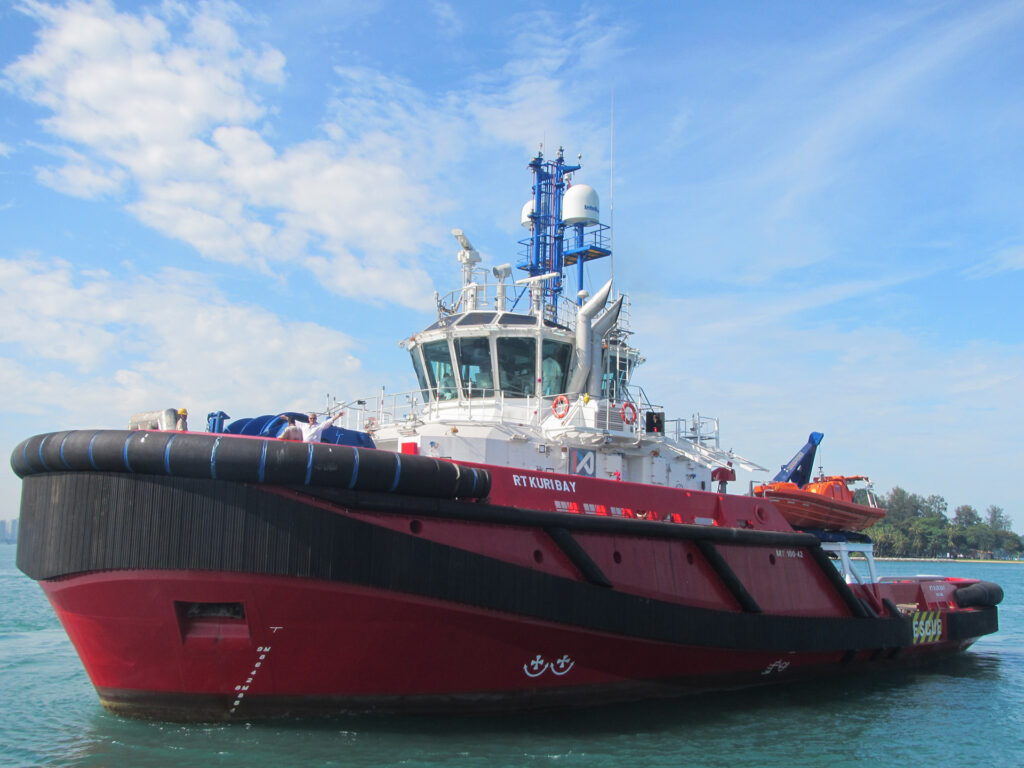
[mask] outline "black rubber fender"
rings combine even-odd
[[[986,581],[981,581],[958,588],[953,595],[958,606],[962,608],[973,607],[994,607],[1002,601],[1004,593],[1000,585]]]
[[[219,434],[137,430],[74,430],[37,435],[22,442],[11,454],[11,467],[19,477],[51,472],[110,472],[193,478],[287,486],[333,487],[359,491],[437,498],[483,499],[490,493],[491,478],[488,471],[426,456],[350,446]]]

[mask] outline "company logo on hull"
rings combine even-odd
[[[570,473],[572,474],[590,477],[594,477],[596,473],[596,454],[593,450],[577,449],[572,449],[569,459],[570,465]]]
[[[523,665],[523,670],[526,675],[531,678],[537,678],[547,672],[551,672],[554,676],[562,676],[568,673],[575,665],[575,661],[566,654],[553,661],[547,661],[541,654],[537,654],[533,659]]]
[[[790,666],[790,662],[781,659],[774,661],[770,664],[762,671],[761,675],[769,675],[773,673],[780,673],[786,670]]]

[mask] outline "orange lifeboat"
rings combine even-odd
[[[816,478],[801,488],[794,482],[774,482],[754,487],[754,495],[773,501],[793,528],[858,531],[866,529],[884,517],[886,511],[873,503],[869,505],[855,503],[850,484],[861,481],[869,481],[865,476],[825,476]],[[868,491],[868,499],[874,503],[874,496]]]

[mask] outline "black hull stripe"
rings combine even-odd
[[[846,603],[853,615],[863,618],[868,617],[869,613],[861,602],[852,592],[836,568],[831,564],[826,553],[819,547],[809,550],[823,572]]]
[[[533,527],[542,525],[550,534],[552,529],[566,531],[565,536],[571,537],[569,531],[576,530],[676,539],[694,542],[743,610],[749,613],[761,613],[761,608],[715,547],[715,543],[746,546],[806,548],[853,616],[864,618],[870,615],[829,560],[816,536],[800,532],[782,532],[661,522],[588,515],[571,515],[475,502],[471,504],[441,500],[431,500],[375,494],[347,494],[334,489],[308,489],[307,493],[345,507],[429,517],[500,523],[504,525]],[[593,584],[610,587],[610,582],[578,543],[560,535],[556,541],[585,578]]]
[[[743,610],[749,613],[762,613],[761,608],[742,583],[733,570],[724,559],[713,543],[705,540],[696,541],[696,546],[723,583]]]
[[[332,581],[413,595],[601,632],[685,645],[767,651],[838,651],[909,646],[913,637],[910,619],[814,618],[716,611],[646,598],[548,574],[368,523],[246,484],[120,474],[59,472],[25,478],[18,546],[18,566],[33,579],[52,579],[84,572],[139,569],[241,572]],[[985,635],[985,613],[994,616],[995,608],[962,613],[950,625],[950,640]]]
[[[569,559],[585,578],[591,583],[603,587],[610,588],[612,585],[605,574],[568,530],[563,527],[550,527],[545,529],[547,534]]]

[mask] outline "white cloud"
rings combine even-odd
[[[166,21],[149,14],[138,16],[117,12],[107,1],[90,2],[75,2],[63,7],[31,2],[24,7],[42,24],[35,49],[5,68],[6,80],[26,98],[53,111],[44,124],[51,134],[70,144],[58,151],[68,159],[63,167],[40,169],[40,181],[66,193],[89,197],[116,192],[130,179],[137,185],[139,198],[129,207],[148,224],[189,242],[206,255],[240,263],[251,258],[246,237],[222,231],[250,224],[253,217],[236,210],[233,218],[223,214],[234,191],[216,183],[223,158],[203,137],[217,125],[247,124],[264,116],[265,109],[246,89],[251,81],[280,82],[284,57],[272,49],[257,53],[242,48],[233,30],[215,12],[235,13],[233,5],[205,5],[193,14],[182,8],[167,6],[189,26],[180,44]]]
[[[958,115],[945,115],[950,85],[966,60],[981,61],[1022,17],[1020,4],[1004,3],[973,7],[953,14],[943,6],[854,15],[850,23],[825,28],[822,33],[777,43],[770,39],[747,51],[725,42],[726,53],[706,61],[693,59],[685,50],[674,59],[684,76],[695,77],[704,68],[720,68],[731,87],[711,96],[669,87],[664,97],[665,127],[650,133],[669,151],[685,146],[687,171],[680,182],[658,181],[654,166],[650,170],[663,199],[678,199],[688,214],[683,246],[698,255],[686,276],[715,279],[724,273],[749,284],[768,283],[796,270],[854,255],[851,242],[877,228],[882,206],[900,210],[910,197],[924,198],[930,191],[919,176],[939,176],[946,151],[970,157],[971,140],[953,150],[953,142],[964,140],[964,132],[946,125]],[[862,259],[883,261],[885,249],[906,245],[908,229],[918,225],[933,240],[935,229],[953,218],[936,212],[934,222],[895,216]],[[972,188],[965,184],[966,206],[959,200],[955,208],[969,207]]]
[[[635,298],[632,339],[645,352],[659,351],[638,372],[636,379],[653,399],[677,415],[699,413],[720,418],[724,449],[732,449],[773,471],[787,461],[813,429],[826,433],[819,457],[827,473],[868,473],[883,492],[897,485],[917,493],[944,495],[954,506],[963,502],[980,506],[1014,499],[1014,473],[995,478],[992,466],[1009,466],[1022,454],[1016,434],[1005,425],[1024,422],[1024,404],[1017,395],[1024,381],[1024,346],[983,341],[962,344],[936,343],[907,329],[864,326],[844,329],[829,320],[828,306],[837,300],[869,296],[882,286],[860,284],[821,286],[820,294],[809,296],[799,288],[777,289],[770,295],[746,292],[694,299]],[[765,477],[754,474],[740,481]]]
[[[141,17],[116,12],[110,4],[101,0],[91,3],[76,2],[61,8],[33,2],[28,7],[42,25],[36,48],[7,67],[6,75],[26,97],[55,111],[47,123],[55,135],[93,148],[135,172],[134,157],[143,145],[171,145],[189,139],[215,124],[246,122],[259,118],[265,111],[245,90],[245,81],[263,75],[264,69],[240,54],[234,35],[214,35],[204,28],[223,23],[200,10],[191,20],[193,46],[178,45],[165,22],[149,14]]]
[[[449,38],[456,38],[462,33],[463,25],[462,20],[450,3],[442,0],[432,0],[430,8],[437,21],[443,36]]]
[[[58,167],[36,167],[36,177],[43,185],[65,194],[88,199],[115,195],[121,191],[128,178],[127,174],[119,167],[99,164],[86,156],[67,147],[57,147],[50,150],[53,154],[66,158],[65,165]]]
[[[236,416],[315,406],[339,385],[353,391],[369,391],[371,383],[362,381],[360,363],[352,354],[352,339],[344,334],[313,323],[288,321],[257,307],[230,303],[205,276],[169,269],[155,276],[117,278],[102,272],[81,273],[65,262],[0,259],[0,298],[6,310],[0,317],[0,384],[8,400],[14,397],[22,414],[46,414],[55,424],[81,426],[123,423],[131,412],[184,404],[197,413],[223,408],[238,409]],[[314,368],[298,362],[318,360]]]
[[[45,269],[28,260],[0,261],[0,289],[5,311],[0,317],[0,342],[17,345],[31,352],[33,358],[68,363],[82,371],[95,370],[98,359],[110,353],[117,343],[116,337],[106,327],[107,322],[116,321],[116,311],[96,293],[94,285],[73,291],[71,267],[65,262],[58,262]]]
[[[910,91],[969,53],[985,45],[988,37],[1003,30],[1008,22],[1020,14],[1019,8],[1004,5],[984,9],[970,16],[958,18],[944,25],[936,25],[924,39],[901,46],[894,54],[883,55],[877,63],[859,68],[844,81],[836,84],[834,96],[815,105],[821,110],[815,119],[804,124],[791,151],[778,158],[765,180],[766,185],[780,184],[783,192],[775,204],[774,216],[782,218],[789,216],[795,206],[816,190],[835,181],[836,158],[848,152],[853,142],[864,138],[865,134],[887,120]],[[889,23],[889,35],[906,36],[906,20],[896,17]],[[863,31],[870,43],[877,42],[877,26]],[[866,52],[856,45],[849,53],[859,58]]]
[[[395,255],[415,253],[423,243],[424,218],[431,210],[426,192],[401,169],[402,153],[385,151],[383,163],[367,160],[387,144],[380,139],[359,144],[308,141],[278,152],[248,126],[266,112],[246,87],[250,80],[282,82],[283,55],[269,48],[257,53],[243,47],[234,29],[216,11],[237,16],[237,7],[208,5],[193,13],[179,6],[171,9],[188,23],[188,34],[176,36],[167,20],[118,13],[105,1],[56,7],[34,2],[27,7],[43,26],[36,49],[8,67],[5,74],[24,96],[54,111],[45,124],[51,133],[81,148],[58,150],[68,159],[64,166],[39,170],[40,180],[55,189],[84,197],[116,193],[130,178],[139,194],[127,207],[144,223],[190,244],[208,258],[269,270],[271,262],[297,259],[309,248],[313,262],[345,255],[351,280],[331,282],[344,294],[358,297],[367,287],[356,287],[362,271],[371,276],[383,268],[418,279],[424,276]],[[374,293],[412,302],[423,300],[425,288]]]
[[[539,12],[519,16],[510,23],[511,45],[515,55],[506,62],[499,71],[480,78],[476,92],[467,99],[466,108],[486,135],[503,142],[518,145],[531,155],[545,138],[550,146],[570,135],[577,141],[586,141],[594,130],[605,131],[604,120],[599,127],[581,117],[597,101],[597,107],[604,115],[606,99],[610,105],[611,85],[603,92],[595,92],[593,70],[599,63],[606,66],[624,52],[621,44],[624,29],[594,13],[585,14],[571,26],[564,25],[554,13]]]
[[[1024,270],[1024,246],[1016,245],[1000,249],[989,258],[964,270],[965,276],[973,278],[983,278],[992,276],[1000,273]]]
[[[516,143],[533,150],[541,137],[568,135],[568,99],[563,80],[608,45],[609,33],[587,16],[538,63],[530,39],[536,17],[524,17],[511,45],[523,54],[464,91],[431,96],[401,80],[363,67],[336,67],[337,83],[322,129],[325,137],[276,148],[254,126],[269,114],[257,89],[284,81],[284,55],[272,48],[248,45],[238,34],[247,14],[234,4],[164,5],[158,12],[120,13],[106,0],[55,6],[33,0],[23,7],[40,23],[37,45],[3,71],[10,88],[51,111],[44,128],[66,144],[54,151],[65,163],[37,170],[38,179],[49,187],[81,197],[124,195],[126,208],[148,226],[193,246],[205,257],[270,273],[304,266],[339,295],[372,301],[384,299],[421,307],[428,302],[431,285],[423,267],[424,255],[445,239],[444,230],[432,223],[450,204],[452,160],[490,143]],[[433,10],[451,24],[457,20],[441,2]]]
[[[0,141],[0,157],[9,157],[13,150],[10,146]]]

